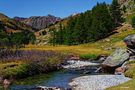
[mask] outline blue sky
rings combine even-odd
[[[5,14],[10,17],[18,16],[22,17],[39,16],[44,16],[50,14],[60,17],[66,17],[74,13],[83,12],[87,10],[89,10],[95,5],[96,5],[97,2],[103,2],[105,1],[107,3],[111,3],[112,0],[0,0],[0,12]]]

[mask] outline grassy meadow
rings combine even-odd
[[[50,45],[28,45],[24,47],[26,48],[21,48],[19,51],[20,53],[13,51],[15,52],[6,52],[5,57],[3,57],[1,58],[0,67],[1,70],[0,75],[4,77],[12,77],[14,76],[18,78],[19,77],[21,78],[27,75],[29,76],[42,73],[45,73],[51,70],[52,70],[62,63],[63,63],[64,57],[66,57],[68,55],[78,55],[82,58],[91,58],[95,59],[98,55],[109,55],[117,48],[126,48],[126,46],[123,41],[123,39],[127,36],[131,34],[135,34],[135,31],[127,28],[128,26],[126,27],[122,27],[112,35],[106,38],[93,43],[84,44],[71,46],[61,45],[52,46]],[[10,53],[12,54],[7,54]],[[33,71],[35,72],[32,72]]]
[[[34,50],[32,49],[41,50],[48,50],[60,52],[65,53],[71,54],[86,55],[84,54],[89,55],[96,55],[96,56],[101,54],[105,54],[108,55],[113,52],[116,48],[126,48],[126,46],[123,41],[123,39],[127,36],[131,34],[135,34],[135,31],[133,30],[131,30],[127,29],[128,25],[127,27],[123,27],[121,28],[112,35],[106,38],[93,43],[84,44],[71,46],[61,45],[52,46],[50,45],[41,45],[43,46],[39,45],[40,46],[36,45],[28,45],[24,48],[20,48],[23,50]]]
[[[0,57],[0,76],[4,78],[8,78],[10,79],[17,78],[15,79],[26,78],[28,76],[32,76],[37,74],[46,73],[51,72],[49,71],[59,70],[57,69],[61,68],[61,64],[65,62],[66,55],[64,54],[58,53],[51,51],[47,51],[31,50],[8,50],[5,49],[0,51],[1,52]]]

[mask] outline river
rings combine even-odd
[[[63,66],[65,69],[58,71],[53,72],[51,73],[38,75],[30,77],[20,80],[15,81],[10,87],[10,90],[36,90],[35,88],[38,86],[56,87],[63,88],[61,89],[67,90],[67,89],[69,90],[75,86],[78,86],[74,88],[76,89],[74,90],[103,90],[108,87],[114,86],[127,81],[131,79],[129,78],[127,78],[123,75],[111,75],[103,73],[98,73],[94,72],[100,67],[100,64],[98,63],[86,61],[70,61],[68,65]]]
[[[15,82],[10,88],[10,90],[34,90],[34,88],[38,87],[36,86],[41,86],[56,87],[60,87],[65,89],[70,88],[72,88],[69,85],[69,83],[72,79],[77,77],[82,76],[88,75],[95,74],[94,71],[97,69],[95,68],[88,68],[88,65],[89,67],[92,63],[90,62],[85,62],[87,61],[83,62],[79,62],[79,65],[78,63],[78,62],[76,62],[74,63],[78,65],[79,69],[75,70],[77,69],[67,69],[67,68],[63,70],[58,71],[47,74],[38,75],[31,77],[21,80]],[[83,66],[83,69],[82,68],[81,70],[79,66],[82,66],[84,65],[85,66],[86,64],[87,68],[85,68],[85,71]],[[72,66],[74,66],[73,64]],[[86,73],[87,71],[87,75]]]

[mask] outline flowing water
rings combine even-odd
[[[58,87],[66,89],[71,87],[67,84],[72,80],[72,79],[77,77],[86,75],[86,71],[88,76],[89,73],[89,75],[93,73],[96,69],[97,68],[95,68],[90,69],[89,67],[87,71],[87,69],[83,70],[85,69],[81,70],[70,70],[64,69],[66,70],[57,71],[52,73],[39,75],[31,77],[21,80],[20,80],[13,84],[10,88],[10,90],[34,90],[34,88],[36,88],[38,86],[43,86],[54,87]]]
[[[10,87],[11,90],[31,90],[35,88],[37,87],[35,86],[41,86],[56,87],[69,88],[70,86],[68,84],[72,78],[74,78],[79,76],[82,74],[76,73],[72,73],[68,71],[64,70],[65,71],[60,71],[52,73],[51,74],[48,78],[43,78],[43,74],[41,78],[37,78],[37,77],[41,77],[39,76],[35,76],[35,78],[33,79],[37,79],[36,78],[38,79],[37,80],[42,79],[44,79],[40,81],[42,82],[37,81],[37,82],[36,84],[36,80],[33,80],[35,81],[34,83],[31,79],[31,82],[26,80],[22,83],[28,82],[31,84],[29,85],[24,85],[26,84],[22,85],[24,84],[21,85],[21,81],[20,80],[20,85],[18,84],[15,85],[15,84]],[[44,75],[45,77],[48,75]]]

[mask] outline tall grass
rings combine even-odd
[[[66,55],[59,53],[58,53],[51,51],[32,50],[12,50],[4,49],[2,50],[1,48],[0,53],[0,76],[7,77],[23,78],[24,77],[33,75],[43,73],[47,73],[47,72],[55,70],[60,68],[61,66],[65,61],[65,59]]]

